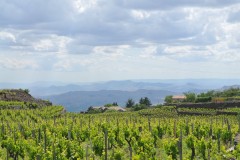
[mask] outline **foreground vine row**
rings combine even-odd
[[[0,151],[0,159],[58,159],[62,160],[66,159],[115,159],[119,160],[124,159],[154,159],[158,160],[163,159],[217,159],[240,158],[240,149],[238,144],[232,152],[227,150],[234,145],[234,139],[239,130],[239,121],[238,116],[177,116],[171,107],[166,107],[142,110],[138,112],[91,114],[65,113],[63,107],[59,106],[53,106],[36,109],[16,110],[18,109],[8,109],[0,110],[0,142],[1,146]]]

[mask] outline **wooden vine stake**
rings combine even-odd
[[[231,132],[231,126],[228,122],[228,130],[230,134]],[[230,147],[232,145],[233,141],[232,142],[233,139],[231,137],[230,143]]]
[[[32,136],[35,140],[36,136],[35,131],[33,128],[32,132]]]
[[[69,130],[68,133],[68,140],[71,140],[71,130]]]
[[[150,117],[148,117],[148,120],[149,132],[153,131],[152,130],[151,125],[151,121]]]
[[[47,143],[46,130],[45,128],[44,130],[44,153],[46,153]]]
[[[182,160],[182,128],[180,131],[180,135],[178,144],[179,150],[179,159]]]
[[[9,160],[9,152],[7,148],[6,152],[7,150],[7,155],[6,159]]]
[[[209,133],[209,137],[211,137],[213,135],[212,132],[212,118],[211,120],[210,129]]]
[[[17,129],[16,131],[14,127],[14,134],[13,132],[14,136],[14,142],[16,145],[16,135]]]
[[[186,129],[187,127],[186,131],[186,135],[189,135],[189,128],[188,119],[186,119]]]
[[[67,125],[67,114],[65,114],[64,119],[64,124]]]
[[[126,119],[126,126],[128,126],[128,119]]]
[[[192,130],[192,134],[194,131],[194,126],[193,122],[191,126]]]
[[[109,159],[108,158],[108,130],[106,129],[105,128],[104,135],[105,149],[105,160]]]
[[[90,130],[91,126],[91,117],[89,115],[88,127]]]
[[[80,121],[80,129],[82,132],[82,118]]]
[[[220,153],[221,144],[220,143],[220,131],[217,136],[217,140],[218,144],[217,142],[218,146],[218,152]]]
[[[1,129],[2,135],[5,135],[5,128],[3,124],[2,125]]]
[[[54,127],[56,124],[56,116],[54,116]]]
[[[119,119],[117,117],[117,128],[119,128]]]
[[[174,137],[176,138],[177,137],[176,128],[176,119],[174,122]]]
[[[39,127],[38,132],[38,143],[40,143],[41,139],[41,129]]]
[[[41,160],[40,154],[39,156],[38,154],[36,159],[38,160]]]
[[[240,113],[239,111],[237,116],[238,124],[238,133],[240,133]]]
[[[87,145],[86,148],[86,160],[88,160],[88,153],[89,145]]]
[[[55,149],[54,141],[52,147],[52,152],[53,160],[56,160],[56,156]]]

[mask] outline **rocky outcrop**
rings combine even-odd
[[[37,99],[33,97],[30,95],[28,90],[16,89],[6,89],[4,90],[0,90],[0,101],[17,101],[21,102],[37,104],[39,106],[48,106],[52,105],[52,103],[48,101],[40,99]]]

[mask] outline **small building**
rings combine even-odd
[[[112,107],[106,107],[106,110],[113,110],[121,112],[125,112],[127,110],[123,108],[118,106],[114,106]]]
[[[186,100],[186,96],[184,95],[174,95],[172,98],[173,103],[177,103],[182,102],[185,100]]]
[[[90,111],[94,112],[93,111],[101,113],[107,111],[108,110],[113,111],[124,112],[127,110],[123,108],[118,106],[114,106],[108,107],[101,106],[99,107],[90,107],[88,108],[88,112],[92,112]]]

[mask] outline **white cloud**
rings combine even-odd
[[[132,10],[131,13],[134,18],[141,20],[141,19],[145,19],[150,17],[151,13],[147,11],[136,10]]]
[[[33,48],[37,51],[47,51],[54,47],[54,45],[51,40],[47,39],[43,40],[41,40],[35,44],[34,43]]]
[[[51,36],[41,39],[37,40],[39,41],[33,42],[32,46],[34,50],[43,52],[46,51],[51,51],[58,52],[62,53],[67,52],[67,48],[66,48],[69,43],[71,42],[71,38],[65,37],[64,36],[50,35]]]
[[[27,0],[19,1],[12,1],[2,0],[0,3],[0,58],[0,64],[1,68],[40,71],[61,72],[78,72],[85,77],[100,73],[107,77],[111,74],[128,79],[133,75],[144,78],[145,74],[152,78],[157,73],[160,79],[162,74],[166,77],[174,77],[176,69],[180,68],[185,71],[182,75],[178,74],[179,78],[188,75],[184,73],[194,72],[194,77],[209,76],[204,74],[204,70],[208,71],[204,64],[212,69],[211,73],[219,69],[223,70],[239,68],[240,54],[240,34],[239,30],[240,26],[239,16],[240,4],[238,0],[231,0],[227,1],[221,0],[196,1],[188,0],[173,1],[173,0],[166,1],[162,0],[139,1],[115,0],[117,1],[95,0],[62,0],[60,4],[58,0],[49,0],[48,2],[37,0],[31,3]],[[194,64],[201,67],[203,71],[195,72],[198,68],[190,67]],[[218,66],[218,68],[211,67],[211,65]],[[168,66],[177,66],[169,69]]]
[[[97,46],[93,48],[93,50],[92,54],[100,55],[106,57],[107,59],[107,57],[111,59],[111,58],[115,59],[119,57],[124,55],[124,51],[125,53],[128,48],[129,50],[129,46],[127,45],[121,45],[117,46]]]
[[[73,0],[73,5],[79,13],[83,13],[84,12],[88,9],[93,7],[97,5],[97,1],[95,0],[75,0],[74,2]]]
[[[1,57],[0,62],[0,67],[7,69],[14,70],[29,69],[37,69],[38,67],[38,63],[37,65],[34,61],[21,59],[17,58],[7,58]]]
[[[155,57],[157,53],[158,47],[155,45],[151,45],[145,48],[144,49],[140,55],[140,57],[144,58]]]
[[[2,31],[1,33],[0,31],[0,40],[4,41],[7,40],[7,41],[10,40],[12,42],[16,42],[16,38],[15,35],[9,32]]]

